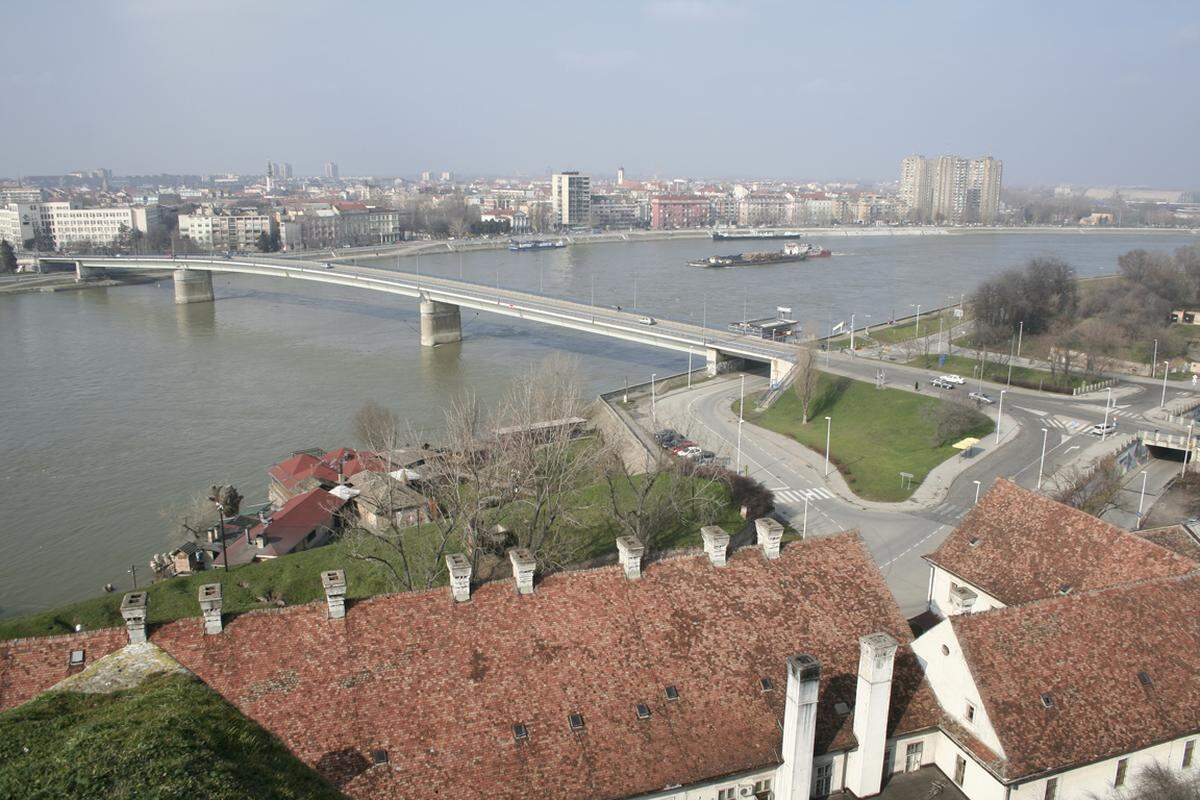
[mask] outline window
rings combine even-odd
[[[950,655],[950,650],[947,645],[943,644],[941,647],[941,651],[944,657]]]
[[[570,729],[574,732],[582,731],[584,727],[584,721],[582,715],[577,713],[569,714],[568,720]]]
[[[966,763],[964,758],[960,755],[956,755],[955,760],[954,781],[959,787],[963,786],[965,775]]]
[[[923,742],[910,743],[906,746],[905,761],[905,772],[914,772],[920,769],[923,758]]]
[[[815,770],[814,792],[812,793],[817,797],[824,797],[830,794],[832,789],[832,777],[833,767],[832,763],[828,763],[817,766]]]
[[[968,701],[966,704],[965,714],[965,718],[968,723],[973,723],[975,719],[976,709],[974,705]]]
[[[1128,766],[1128,758],[1123,758],[1118,761],[1114,783],[1114,787],[1120,787],[1124,785]]]
[[[668,685],[665,690],[665,695],[667,700],[671,701],[678,700],[679,694],[676,686],[672,685]]]
[[[1056,800],[1057,794],[1058,778],[1050,778],[1045,785],[1044,800]]]
[[[753,791],[756,798],[765,798],[771,795],[772,781],[768,777],[754,782]]]
[[[1182,764],[1182,768],[1188,768],[1192,766],[1196,741],[1192,740],[1185,743]]]
[[[717,800],[734,800],[736,797],[736,787],[731,787],[718,790],[717,796]]]

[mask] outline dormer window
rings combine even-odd
[[[1055,703],[1053,697],[1050,693],[1043,693],[1041,696],[1041,701],[1045,709],[1050,709],[1054,708]]]

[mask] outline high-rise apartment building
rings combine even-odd
[[[914,222],[958,223],[973,222],[994,223],[998,216],[1002,169],[1002,162],[989,156],[976,159],[966,159],[952,155],[943,155],[932,158],[915,155],[902,159],[899,196],[905,217]]]
[[[552,174],[551,189],[553,205],[554,222],[561,227],[577,227],[590,225],[591,197],[590,176],[581,174],[575,170]]]
[[[329,162],[325,162],[324,167],[324,177],[328,179],[339,179],[339,169],[337,163],[331,161]]]

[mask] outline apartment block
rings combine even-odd
[[[554,173],[551,180],[551,191],[554,221],[559,227],[586,227],[591,225],[591,181],[590,176],[573,171]]]
[[[902,159],[899,196],[906,218],[915,222],[956,223],[993,223],[998,219],[1002,171],[1002,162],[989,156],[973,159],[967,159],[953,155],[943,155],[928,159],[918,154]]]
[[[207,208],[191,214],[181,214],[178,219],[179,234],[201,248],[225,251],[251,251],[256,249],[259,236],[264,233],[270,236],[274,223],[271,215],[254,209],[233,209],[227,210]]]

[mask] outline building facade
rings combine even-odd
[[[657,230],[668,230],[688,228],[706,227],[712,224],[713,220],[712,204],[708,198],[692,195],[662,195],[650,198],[650,227]]]
[[[900,186],[898,196],[906,219],[913,222],[994,224],[999,218],[1003,163],[989,156],[968,160],[951,154],[929,158],[919,155],[911,155],[902,159]]]
[[[191,214],[180,214],[178,220],[178,229],[180,236],[185,236],[200,248],[224,251],[251,251],[257,249],[260,234],[270,235],[275,228],[273,215],[253,209],[237,209],[225,210],[206,208]]]
[[[576,227],[587,227],[591,225],[591,185],[590,176],[573,171],[552,174],[551,187],[554,221],[557,226],[565,228]]]

